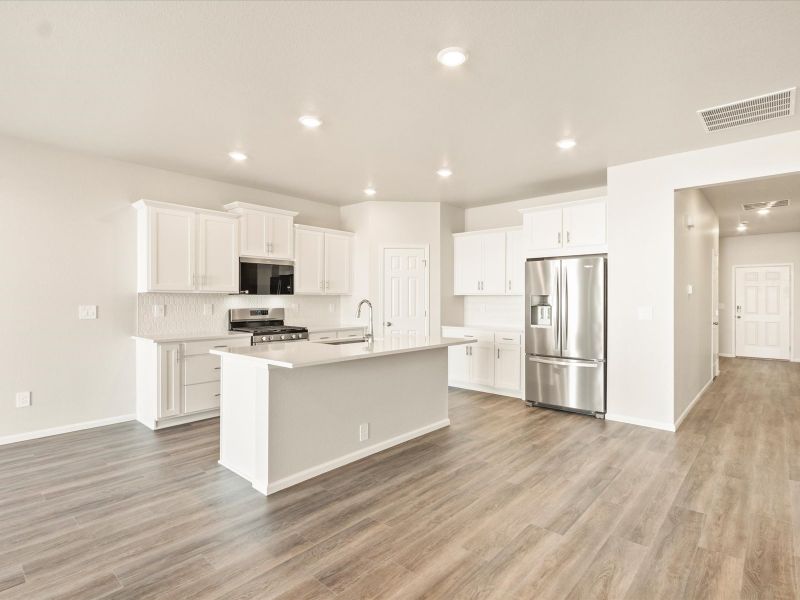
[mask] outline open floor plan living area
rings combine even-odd
[[[781,1],[251,1],[7,0],[0,10],[0,272],[7,284],[0,311],[0,600],[435,600],[800,599],[800,123],[795,111],[800,65],[800,3]]]

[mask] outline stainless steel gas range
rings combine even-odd
[[[296,326],[288,326],[284,324],[284,308],[256,308],[246,309],[229,309],[229,331],[247,332],[252,334],[251,345],[258,345],[273,342],[286,342],[308,340],[308,328]]]

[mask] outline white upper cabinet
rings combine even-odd
[[[227,213],[145,200],[141,200],[133,204],[138,210],[138,246],[137,291],[142,292],[238,292],[238,218]]]
[[[522,295],[524,287],[524,259],[521,249],[522,232],[518,228],[510,229],[482,231],[454,234],[454,295]]]
[[[349,295],[352,291],[352,233],[302,225],[295,225],[294,241],[295,247],[295,294],[336,295]]]
[[[233,202],[223,207],[240,218],[240,240],[239,244],[241,256],[259,258],[272,258],[278,260],[293,260],[294,243],[293,239],[294,231],[294,218],[298,213],[254,204],[239,202]]]
[[[522,209],[523,217],[524,247],[526,258],[597,253],[607,252],[606,219],[606,198],[594,199],[558,205]]]

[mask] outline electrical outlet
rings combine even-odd
[[[204,304],[203,307],[203,315],[206,316],[212,316],[213,314],[213,304]]]
[[[31,391],[25,391],[23,392],[16,392],[16,407],[19,408],[27,407],[31,406]]]
[[[153,305],[153,316],[157,318],[163,318],[165,315],[165,305]]]
[[[369,439],[369,423],[362,423],[359,427],[359,441],[361,442],[365,441]]]
[[[79,305],[79,320],[92,320],[97,318],[97,305]]]

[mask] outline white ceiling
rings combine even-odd
[[[362,188],[373,183],[383,200],[438,201],[475,205],[604,184],[606,166],[800,128],[798,116],[707,135],[695,110],[800,84],[800,2],[749,3],[683,2],[248,2],[1,2],[0,7],[0,132],[140,163],[339,204],[363,201]],[[438,49],[453,45],[465,46],[471,55],[464,68],[449,71],[434,61]],[[325,120],[319,131],[302,130],[296,117],[315,112]],[[565,135],[578,138],[577,148],[559,151],[554,142]],[[244,163],[233,163],[226,154],[240,148],[252,157]],[[450,180],[440,181],[434,173],[445,162],[455,171]]]
[[[800,232],[800,173],[775,177],[764,178],[701,188],[706,197],[712,205],[719,218],[720,224],[720,237],[788,232]],[[741,206],[748,203],[779,200],[790,199],[789,207],[772,208],[768,215],[760,215],[755,211],[744,211]],[[736,227],[742,219],[748,221],[746,232],[737,232]]]

